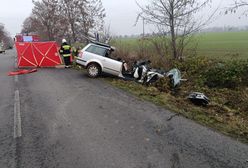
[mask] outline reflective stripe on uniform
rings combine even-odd
[[[70,46],[69,45],[66,45],[62,46],[64,50],[70,50]]]
[[[71,54],[63,54],[63,57],[67,57],[71,56]]]

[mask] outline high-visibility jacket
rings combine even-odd
[[[60,54],[64,57],[68,57],[71,56],[71,46],[66,43],[63,43],[61,46],[60,50]]]

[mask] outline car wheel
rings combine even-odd
[[[101,69],[99,65],[95,64],[90,64],[87,68],[88,76],[92,78],[95,78],[99,76],[101,72]]]

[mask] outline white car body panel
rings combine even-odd
[[[116,76],[123,77],[122,72],[123,63],[119,61],[103,56],[86,51],[89,47],[93,45],[94,46],[108,50],[109,48],[103,46],[99,46],[95,44],[90,43],[80,51],[79,56],[76,61],[79,64],[85,67],[86,67],[91,63],[97,63],[101,66],[102,72],[103,72]]]

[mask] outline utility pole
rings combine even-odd
[[[143,40],[145,37],[145,19],[143,17]]]

